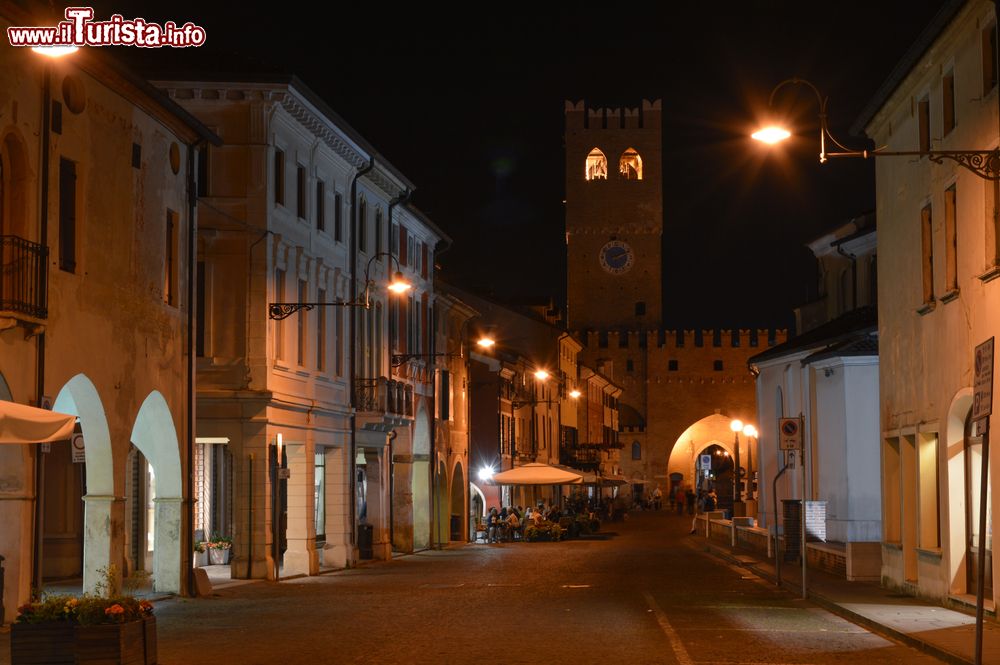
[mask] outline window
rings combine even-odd
[[[274,320],[275,330],[275,358],[280,361],[284,356],[283,322],[280,320]],[[275,269],[275,293],[274,302],[284,302],[285,278],[285,272],[280,269]]]
[[[325,183],[321,180],[317,180],[316,187],[316,227],[318,231],[325,231]]]
[[[986,234],[985,251],[986,266],[991,267],[1000,265],[1000,181],[988,181],[984,184],[985,202],[985,230]]]
[[[933,279],[933,247],[932,224],[931,205],[926,205],[921,212],[922,263],[923,302],[926,304],[933,302],[934,298]]]
[[[599,179],[607,179],[607,161],[606,157],[602,151],[596,147],[590,151],[586,160],[585,171],[585,179],[589,181]]]
[[[721,360],[714,360],[713,363],[713,370],[716,371],[723,371],[723,361]]]
[[[670,359],[668,362],[668,371],[678,371],[678,360],[674,359]]]
[[[390,233],[390,253],[398,259],[399,259],[399,227],[397,224],[393,224]]]
[[[450,404],[450,373],[446,370],[441,370],[439,374],[440,387],[438,393],[438,400],[440,404],[440,413],[439,418],[443,421],[447,421],[451,419]]]
[[[296,203],[297,216],[301,219],[306,220],[307,216],[306,203],[307,179],[305,166],[297,165],[297,180]]]
[[[640,301],[635,303],[635,316],[642,316],[646,314],[646,306],[645,302]]]
[[[926,152],[930,150],[930,105],[928,97],[925,97],[918,102],[918,135],[919,152]]]
[[[165,224],[164,271],[163,296],[164,302],[173,306],[177,306],[178,273],[176,260],[178,241],[178,234],[177,213],[167,209]]]
[[[366,249],[367,214],[367,202],[362,198],[358,205],[357,236],[357,250],[365,253]]]
[[[334,196],[334,238],[338,243],[343,241],[342,208],[342,199],[341,195],[338,191]]]
[[[377,208],[375,218],[375,248],[374,250],[376,254],[383,252],[383,237],[384,233],[383,224],[383,214],[381,208]]]
[[[131,161],[132,168],[141,169],[141,145],[137,143],[133,142],[132,146]]]
[[[283,151],[276,149],[274,154],[273,169],[273,176],[274,200],[276,205],[284,205],[285,199],[284,182],[285,156]]]
[[[327,308],[323,307],[317,307],[317,313],[316,346],[316,364],[317,370],[322,371],[325,369],[326,334],[326,328]],[[326,293],[325,289],[319,289],[317,293],[317,302],[321,303],[326,302]]]
[[[325,508],[326,493],[325,472],[325,449],[320,449],[315,453],[314,464],[314,520],[317,544],[325,542],[325,523],[326,519]]]
[[[991,91],[997,84],[997,26],[995,21],[986,27],[981,33],[982,51],[982,80],[983,86],[982,91],[984,95]]]
[[[939,516],[940,512],[939,489],[938,460],[938,437],[936,433],[920,433],[918,437],[919,451],[918,489],[919,501],[919,547],[926,549],[935,549],[940,547],[940,539]]]
[[[621,176],[627,180],[642,180],[642,161],[640,156],[636,150],[629,148],[622,154],[619,164],[619,169]]]
[[[954,73],[950,71],[943,76],[942,81],[942,136],[946,136],[956,125],[955,108]]]
[[[300,367],[305,364],[306,339],[307,329],[307,310],[303,308],[298,311],[298,328],[297,351],[297,362]],[[298,302],[303,303],[308,302],[308,297],[307,282],[303,280],[298,280]]]
[[[642,460],[641,451],[641,444],[637,441],[633,441],[632,446],[632,460]]]
[[[957,242],[956,209],[957,202],[956,195],[956,185],[952,186],[945,190],[945,258],[946,292],[956,292],[958,288],[957,273]]]
[[[76,163],[60,157],[59,186],[59,268],[70,273],[75,272],[76,264],[75,253],[76,243]]]
[[[633,372],[634,370],[634,361],[631,359],[627,359],[626,362],[626,371],[629,372]]]
[[[197,195],[201,197],[209,196],[209,148],[207,145],[200,147],[197,151]]]

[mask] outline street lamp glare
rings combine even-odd
[[[744,426],[743,422],[735,418],[730,424],[731,430],[735,432],[740,432]]]
[[[746,424],[743,429],[743,432],[746,437],[756,438],[758,433],[755,427],[750,424]]]
[[[569,392],[570,397],[574,399],[578,399],[581,395],[580,391],[575,389]]]
[[[36,53],[53,59],[62,57],[74,53],[80,49],[76,46],[37,46],[30,49]]]
[[[478,471],[478,475],[479,479],[484,481],[490,479],[494,474],[492,467],[488,467],[484,466]]]
[[[544,381],[549,378],[550,374],[544,369],[540,369],[535,372],[535,378],[541,381]]]
[[[775,126],[768,126],[761,129],[751,135],[754,139],[770,145],[778,143],[790,137],[791,133],[787,130],[781,127]]]
[[[482,348],[487,349],[492,348],[495,344],[495,340],[486,336],[484,336],[477,341],[477,345]]]
[[[404,293],[413,287],[405,278],[400,271],[397,271],[394,276],[392,282],[388,285],[388,289],[395,293],[400,294]]]

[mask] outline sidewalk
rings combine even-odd
[[[809,600],[858,625],[918,649],[946,662],[964,665],[975,661],[975,608],[968,614],[931,604],[926,601],[880,587],[877,583],[853,582],[810,567],[807,572],[806,584]],[[745,569],[772,583],[776,580],[774,562],[759,553],[740,549],[736,550],[699,538],[696,546]],[[988,618],[984,621],[982,663],[1000,663],[1000,628],[994,620]],[[796,594],[801,594],[801,567],[795,562],[782,565],[782,587]]]

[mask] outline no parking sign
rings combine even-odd
[[[781,418],[779,421],[779,448],[782,450],[797,450],[802,447],[801,428],[801,418]]]
[[[85,448],[84,439],[82,433],[74,433],[71,439],[72,463],[85,463]]]

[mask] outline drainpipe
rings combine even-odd
[[[393,427],[389,441],[389,459],[388,463],[389,477],[389,520],[390,544],[394,543],[394,458],[392,442],[398,434]],[[392,248],[392,216],[394,207],[402,203],[408,202],[413,192],[407,188],[402,193],[389,203],[387,213],[387,223],[385,236],[387,240],[386,249]],[[386,338],[388,343],[389,360],[388,369],[389,379],[392,379],[392,357],[395,348],[393,339],[394,328],[398,327],[398,320],[394,326],[389,322],[388,309],[392,307],[392,303],[387,303],[388,307],[385,318],[389,328]],[[392,267],[390,259],[390,272]],[[381,353],[381,348],[376,352]],[[404,251],[400,247],[400,252]]]
[[[187,394],[186,445],[187,473],[186,484],[188,525],[181,538],[183,550],[190,556],[193,551],[194,499],[194,449],[196,406],[196,358],[197,350],[195,337],[196,325],[197,236],[196,210],[197,206],[196,156],[198,147],[204,140],[200,140],[188,145],[187,184],[188,214],[189,228],[188,232],[187,309],[187,347],[188,359],[186,388]],[[189,565],[187,569],[187,589],[189,595],[195,587],[194,567]]]
[[[356,367],[357,359],[356,336],[356,317],[353,306],[349,311],[349,389],[351,413],[350,420],[349,467],[350,477],[348,485],[350,489],[349,518],[351,524],[350,535],[350,542],[352,546],[357,544],[356,467],[356,455],[357,449],[356,440],[357,424]],[[359,225],[357,199],[357,180],[374,168],[375,161],[373,156],[367,165],[356,171],[352,179],[350,188],[352,225],[349,240],[349,259],[351,264],[350,295],[353,301],[357,295],[357,241]]]
[[[428,350],[431,374],[431,387],[429,416],[431,435],[430,440],[431,474],[431,507],[437,519],[432,521],[431,543],[437,534],[437,548],[442,549],[442,542],[441,533],[443,528],[441,512],[443,501],[438,494],[439,485],[441,481],[438,471],[437,449],[436,404],[437,399],[436,386],[436,363],[435,355],[436,347],[436,335],[432,332],[436,330],[437,320],[436,303],[429,302]]]
[[[51,92],[51,65],[45,62],[43,76],[42,125],[40,129],[41,141],[40,174],[39,240],[44,252],[43,259],[46,265],[43,274],[47,274],[48,266],[48,230],[49,171]],[[35,464],[34,541],[32,566],[33,576],[33,586],[40,592],[42,588],[42,570],[41,572],[43,538],[42,525],[43,512],[42,505],[42,488],[44,469],[41,447],[35,447]],[[41,407],[45,389],[45,334],[43,328],[36,336],[36,395],[37,405]],[[46,300],[47,306],[47,284],[45,284]]]
[[[774,549],[776,576],[776,580],[777,586],[781,587],[781,558],[778,551],[778,517],[777,498],[776,493],[778,480],[786,471],[788,468],[787,462],[774,477],[772,485],[772,496],[774,521],[773,525],[774,533]]]

